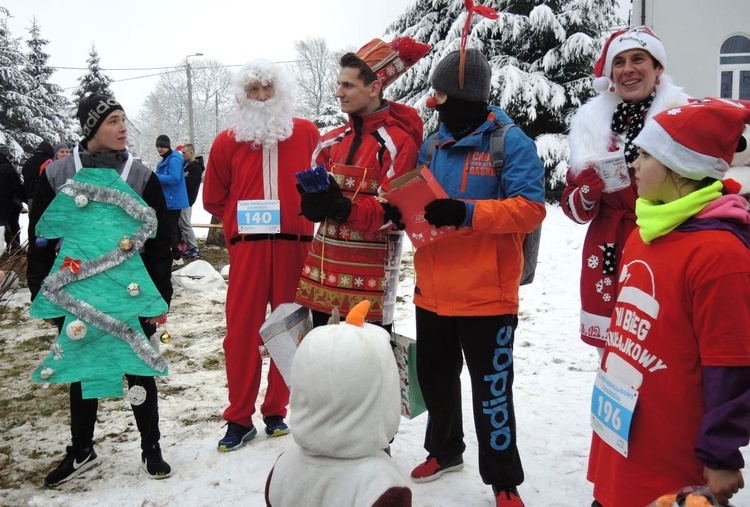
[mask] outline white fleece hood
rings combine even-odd
[[[305,337],[295,355],[291,376],[291,418],[292,434],[297,444],[311,455],[339,458],[358,458],[383,452],[398,430],[400,419],[400,398],[399,377],[388,333],[380,327],[366,323],[359,325],[343,323],[315,328]]]

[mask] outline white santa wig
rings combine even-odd
[[[234,123],[231,128],[237,140],[242,142],[251,141],[255,147],[262,145],[271,145],[289,138],[292,133],[295,98],[295,82],[282,65],[262,59],[257,59],[248,63],[237,72],[233,79],[231,91],[237,101],[239,108]],[[246,85],[257,82],[264,86],[273,82],[275,93],[273,97],[265,101],[254,100],[247,98]]]

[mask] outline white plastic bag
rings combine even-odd
[[[172,272],[172,283],[189,290],[200,291],[208,291],[218,289],[224,289],[226,286],[226,282],[219,272],[214,269],[208,262],[201,260],[196,260],[188,264],[183,268]]]

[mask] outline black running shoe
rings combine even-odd
[[[154,479],[163,479],[169,477],[171,474],[171,466],[163,460],[159,444],[154,444],[152,448],[142,452],[142,462],[144,470]]]
[[[44,481],[46,486],[54,486],[65,482],[79,475],[100,462],[98,457],[93,448],[93,447],[75,451],[73,447],[69,446],[66,449],[66,455],[58,466],[51,472],[46,477]]]

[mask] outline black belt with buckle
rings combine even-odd
[[[285,233],[269,234],[250,234],[238,235],[230,239],[230,245],[233,245],[238,242],[249,241],[256,241],[267,240],[271,241],[280,240],[286,240],[302,242],[310,242],[313,240],[313,236],[309,235],[301,235]]]

